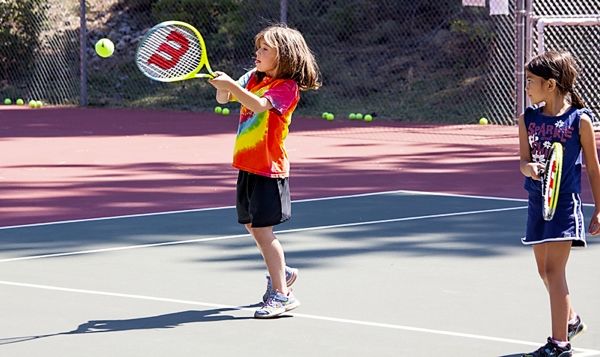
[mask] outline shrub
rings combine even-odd
[[[49,7],[46,0],[5,0],[0,3],[0,41],[0,72],[4,78],[9,78],[9,73],[12,78],[18,77],[26,72],[31,68],[35,51],[38,45],[39,35],[45,24],[45,14]]]

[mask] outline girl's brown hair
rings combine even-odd
[[[281,24],[267,27],[260,32],[255,36],[255,47],[259,48],[259,43],[262,39],[269,46],[277,49],[277,59],[276,78],[291,79],[297,82],[300,90],[318,89],[321,85],[319,68],[313,55],[301,33],[294,29],[289,28],[285,25]],[[257,73],[261,78],[265,73]]]
[[[571,104],[577,108],[584,108],[585,104],[582,98],[575,90],[575,84],[578,74],[578,68],[574,57],[568,52],[549,51],[541,54],[533,58],[526,66],[527,71],[546,80],[554,79],[561,94],[565,94],[569,93],[571,98]]]

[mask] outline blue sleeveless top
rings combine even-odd
[[[525,126],[528,134],[528,138],[532,161],[533,162],[545,164],[551,147],[553,142],[560,142],[563,146],[564,151],[563,162],[563,169],[561,179],[560,193],[581,193],[581,179],[582,151],[579,132],[581,114],[586,113],[590,118],[594,118],[592,112],[588,109],[579,109],[572,107],[566,112],[559,116],[549,116],[542,114],[542,109],[530,107],[525,110],[524,116]],[[527,191],[541,193],[541,182],[526,176],[524,187]]]

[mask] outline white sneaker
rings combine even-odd
[[[295,297],[290,290],[287,296],[278,292],[274,292],[267,300],[262,307],[256,310],[254,316],[256,318],[273,318],[293,309],[297,308],[300,304],[299,300],[295,298]]]
[[[287,266],[285,267],[286,283],[287,287],[291,287],[295,282],[298,277],[299,270],[295,268],[291,268]],[[264,304],[272,293],[273,295],[273,289],[271,279],[269,275],[266,276],[267,282],[267,287],[265,292],[263,295],[262,300]]]

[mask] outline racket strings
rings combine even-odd
[[[184,27],[173,25],[159,28],[146,36],[140,46],[136,57],[136,61],[140,70],[150,77],[158,80],[184,77],[197,70],[200,65],[203,54],[199,40],[192,31]]]

